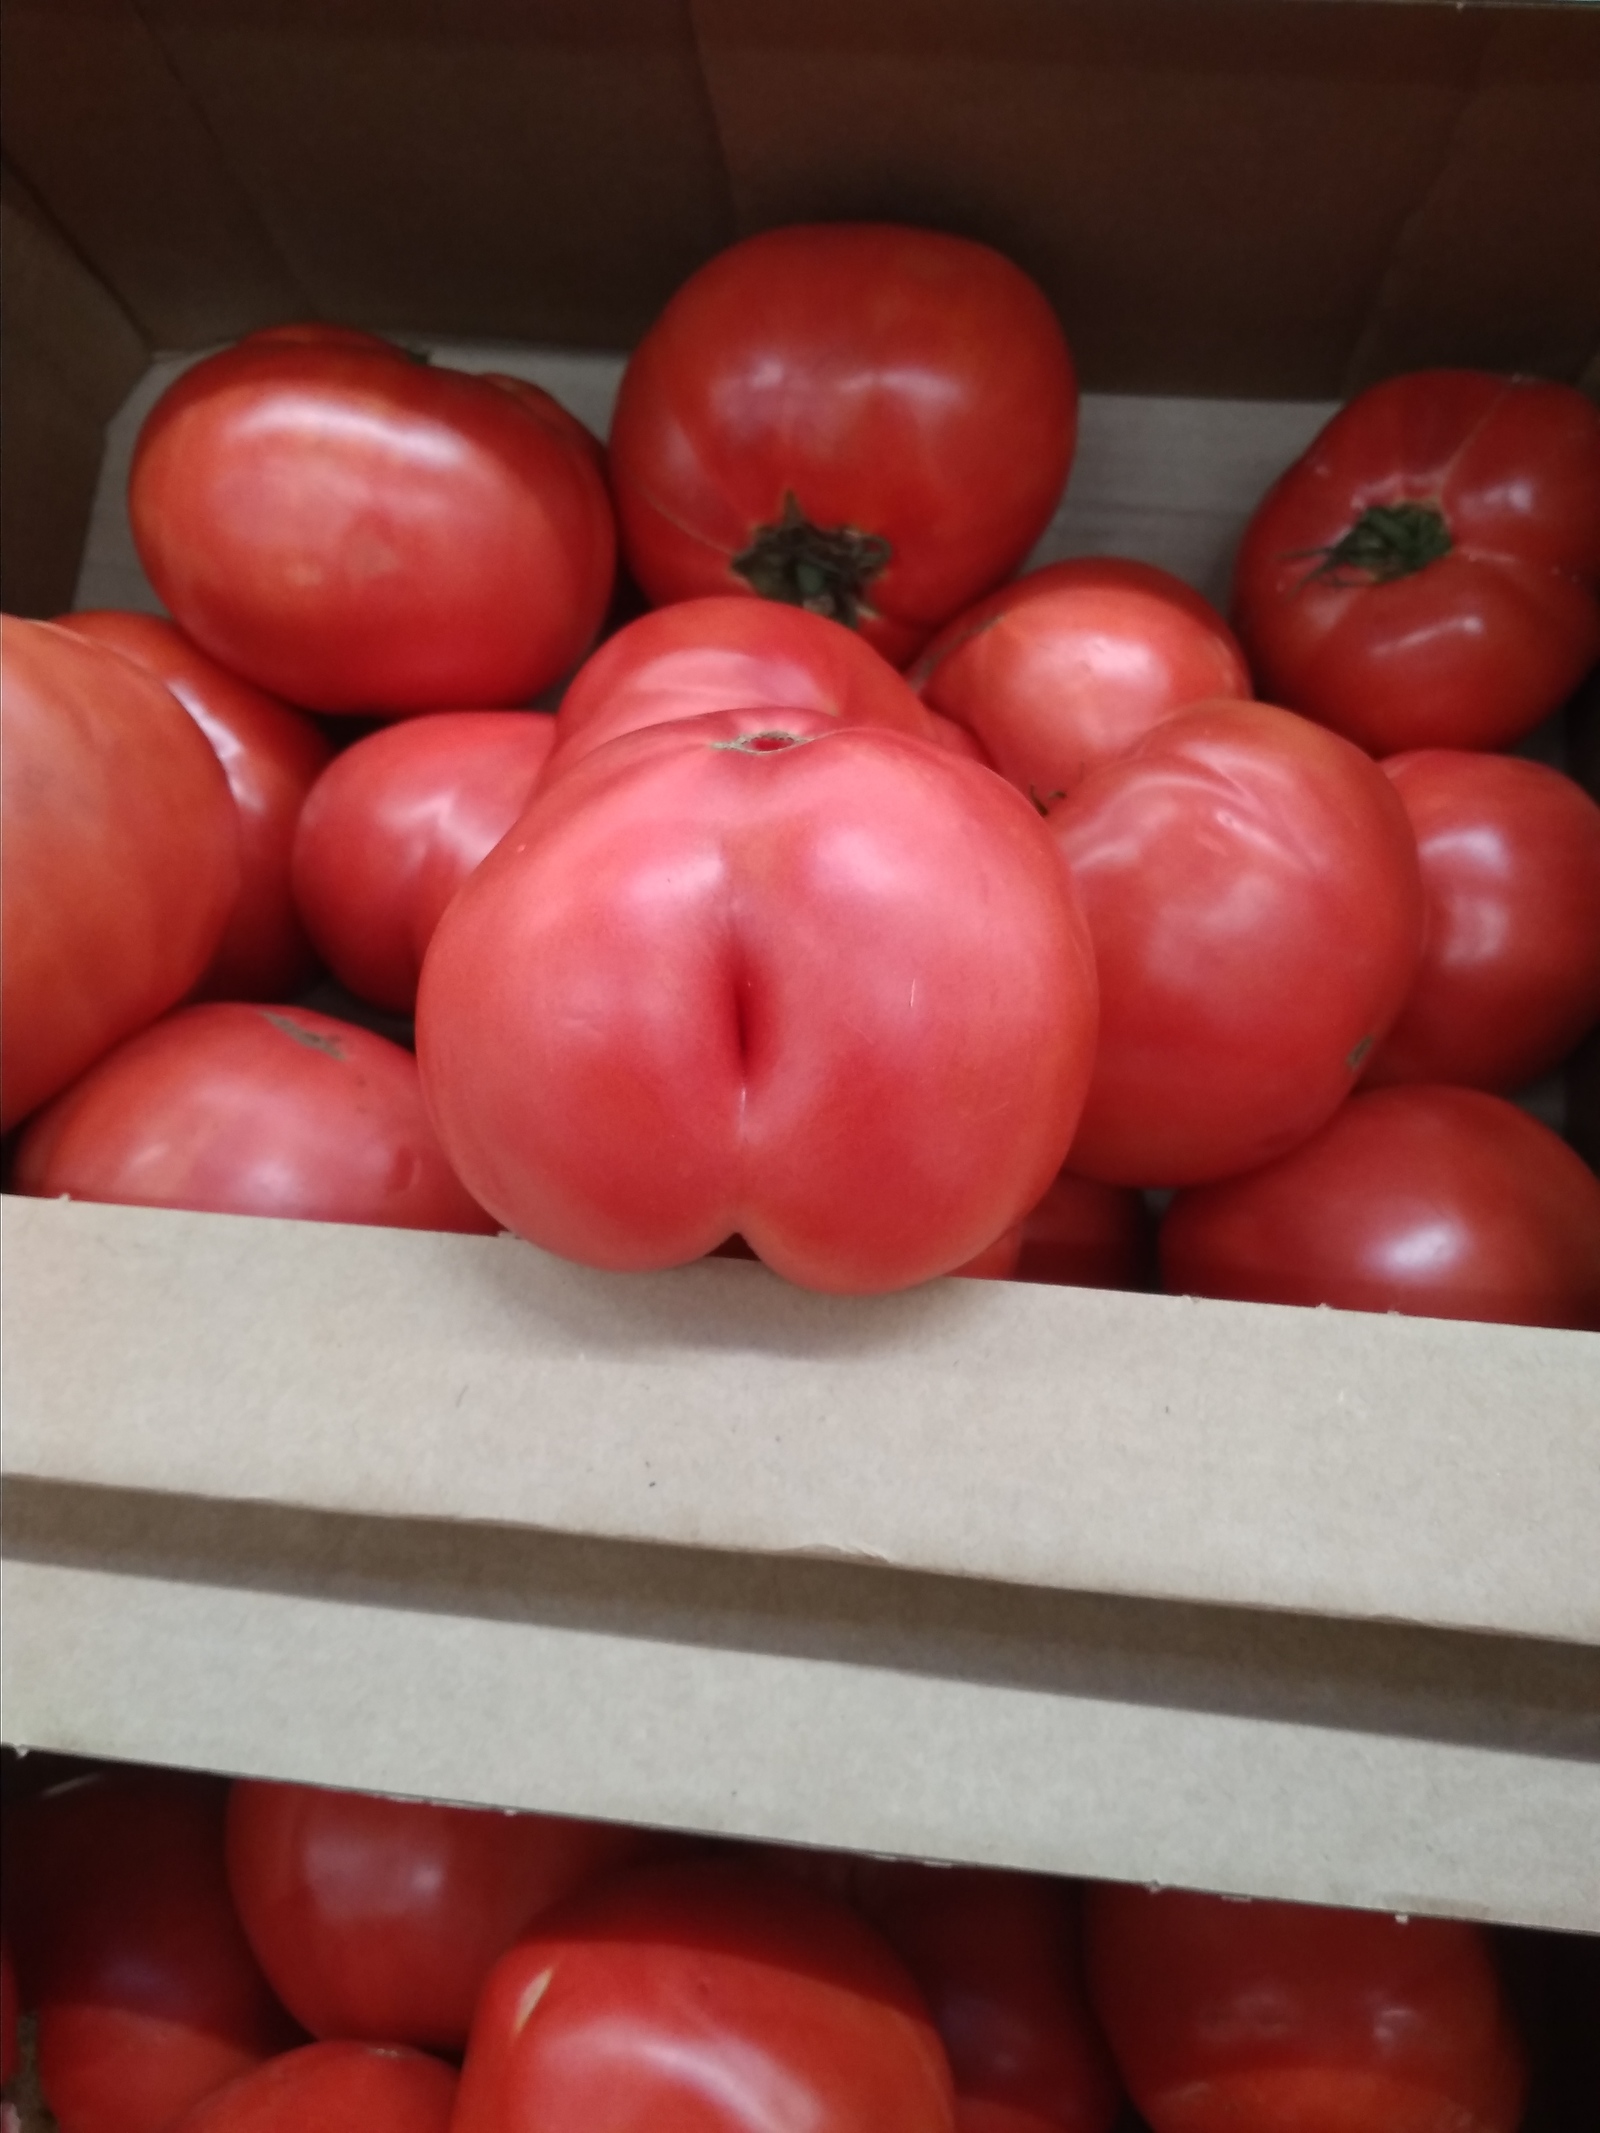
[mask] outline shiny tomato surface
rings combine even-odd
[[[812,2133],[953,2133],[951,2077],[946,2057],[912,1981],[886,1944],[842,1903],[740,1863],[717,1861],[664,1866],[617,1878],[574,1901],[501,1959],[478,2005],[452,2133],[766,2133],[782,2126]]]
[[[689,1262],[738,1232],[773,1269],[806,1286],[837,1291],[887,1291],[949,1271],[983,1250],[1043,1194],[1071,1139],[1093,1055],[1096,989],[1087,935],[1046,832],[1028,803],[992,773],[904,735],[809,714],[774,727],[722,713],[626,734],[549,783],[448,909],[427,955],[418,998],[419,1064],[443,1144],[468,1187],[519,1235],[587,1264],[634,1270]]]
[[[1154,1263],[1154,1227],[1140,1192],[1076,1176],[1064,1170],[1023,1222],[1015,1279],[1041,1283],[1135,1290],[1150,1287]]]
[[[1355,1096],[1309,1141],[1255,1173],[1179,1195],[1164,1218],[1159,1241],[1163,1286],[1178,1293],[1600,1331],[1600,1178],[1550,1130],[1502,1099],[1479,1091],[1411,1084]]]
[[[138,551],[158,594],[185,631],[228,668],[293,702],[324,712],[407,711],[523,702],[571,669],[592,642],[605,612],[614,572],[615,527],[590,447],[504,386],[340,338],[279,335],[252,336],[188,369],[157,403],[138,438],[128,504]]]
[[[1249,697],[1251,679],[1241,650],[1223,618],[1180,578],[1141,562],[1084,557],[1045,566],[996,591],[949,625],[918,658],[907,677],[926,703],[976,735],[996,769],[1044,806],[1072,792],[1089,772],[1127,752],[1144,734],[1174,712],[1204,699]]]
[[[241,878],[238,900],[198,990],[203,997],[286,1000],[310,980],[316,962],[290,893],[289,865],[296,824],[306,795],[331,758],[332,750],[313,722],[286,704],[234,676],[189,641],[175,625],[154,615],[101,609],[62,616],[60,625],[133,659],[169,689],[199,725],[224,768],[239,815]]]
[[[1326,723],[1377,755],[1430,747],[1493,748],[1508,745],[1556,709],[1600,655],[1600,409],[1572,386],[1464,370],[1431,370],[1396,377],[1367,390],[1342,410],[1267,494],[1248,527],[1235,565],[1234,616],[1262,694]]]
[[[1535,761],[1450,750],[1426,750],[1390,758],[1382,764],[1408,812],[1418,842],[1427,907],[1426,940],[1421,964],[1404,1012],[1377,1049],[1365,1075],[1368,1086],[1407,1080],[1448,1082],[1506,1092],[1556,1067],[1600,1015],[1600,807],[1573,780]]]
[[[815,712],[847,725],[884,726],[944,745],[946,733],[889,663],[851,630],[801,609],[733,597],[710,597],[682,602],[636,619],[601,646],[576,674],[560,705],[551,777],[608,741],[649,726],[713,712]]]
[[[161,2133],[188,2105],[297,2040],[294,2027],[275,2000],[246,1943],[228,1895],[223,1852],[225,1788],[219,1780],[164,1773],[121,1773],[79,1780],[6,1812],[5,1900],[25,2004],[37,2012],[38,2068],[43,2091],[62,2133]]]
[[[170,692],[127,658],[52,625],[6,618],[0,643],[0,748],[3,752],[3,1078],[0,1115],[7,1128],[71,1081],[112,1045],[174,1005],[197,982],[214,954],[240,891],[240,829],[227,778],[203,734]]]
[[[1497,1979],[1487,1937],[1479,1927],[1456,1922],[1103,1885],[1090,1889],[1087,1902],[1088,1969],[1092,1997],[1130,2091],[1154,2133],[1515,2133],[1527,2088],[1523,2057]]]
[[[1152,1187],[1206,1182],[1255,1166],[1292,1147],[1325,1121],[1354,1086],[1372,1049],[1401,1011],[1422,951],[1423,903],[1415,840],[1392,784],[1356,747],[1310,722],[1264,704],[1223,702],[1178,713],[1053,810],[1047,824],[1075,884],[1093,936],[1102,1000],[1100,1048],[1069,1168],[1105,1182]]]
[[[451,896],[521,814],[555,741],[555,721],[545,713],[453,711],[421,716],[377,730],[342,752],[318,780],[301,813],[293,848],[293,892],[310,936],[333,973],[358,997],[399,1012],[412,1010],[423,954]]]
[[[441,2061],[416,2051],[357,2042],[321,2042],[278,2056],[205,2099],[176,2121],[170,2133],[449,2133],[457,2088],[456,2072]]]
[[[653,604],[718,593],[762,594],[833,617],[902,665],[936,629],[1016,569],[1048,523],[1066,478],[1076,438],[1077,390],[1070,354],[1046,297],[1016,266],[985,246],[936,232],[877,224],[827,224],[773,229],[725,250],[683,285],[635,351],[624,374],[609,445],[625,557]]]
[[[213,1002],[182,1011],[126,1042],[30,1122],[19,1144],[13,1182],[17,1191],[38,1196],[421,1229],[492,1232],[497,1225],[469,1196],[449,1167],[425,1111],[415,1061],[407,1051],[374,1033],[306,1009]]]
[[[312,2035],[416,2045],[454,2052],[464,2048],[477,1993],[494,1961],[547,1910],[591,1879],[644,1856],[658,1842],[649,1832],[554,1816],[455,1807],[298,1785],[240,1779],[231,1790],[227,1839],[229,1879],[238,1912],[252,1946],[284,2003]]]

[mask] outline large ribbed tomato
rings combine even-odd
[[[1067,476],[1076,436],[1077,387],[1069,350],[1044,293],[1014,265],[984,245],[931,231],[874,223],[781,227],[743,241],[712,260],[680,289],[634,353],[623,380],[611,436],[611,464],[625,554],[642,588],[655,604],[722,592],[754,594],[802,605],[855,627],[889,657],[902,664],[932,632],[1017,568],[1048,522]]]

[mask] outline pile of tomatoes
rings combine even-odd
[[[1600,655],[1600,411],[1569,386],[1445,370],[1389,380],[1350,403],[1261,502],[1238,553],[1233,629],[1187,586],[1138,560],[1075,559],[1015,577],[1055,510],[1074,457],[1078,391],[1068,344],[1040,291],[987,247],[923,231],[842,224],[772,231],[716,257],[679,291],[627,364],[608,448],[533,385],[435,368],[364,332],[316,324],[262,331],[186,370],[140,434],[128,499],[141,559],[172,620],[101,612],[6,627],[6,1108],[23,1192],[515,1234],[601,1269],[653,1269],[739,1249],[812,1289],[869,1294],[957,1271],[1126,1283],[1145,1277],[1149,1193],[1161,1195],[1160,1278],[1187,1293],[1600,1327],[1600,1180],[1510,1096],[1559,1065],[1600,1018],[1600,808],[1573,778],[1509,749],[1562,705]],[[319,966],[396,1033],[416,1050],[306,1004]]]
[[[6,2080],[29,2133],[53,2120],[59,2133],[820,2133],[1108,2133],[1129,2126],[1124,2089],[1154,2133],[1514,2133],[1529,2097],[1526,2057],[1489,1935],[1474,1925],[1099,1884],[1082,1888],[1050,1877],[687,1838],[543,1815],[434,1805],[280,1783],[110,1768],[62,1781],[7,1811],[5,1879]]]

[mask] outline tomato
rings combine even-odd
[[[1600,1179],[1551,1131],[1501,1098],[1470,1090],[1410,1084],[1354,1097],[1317,1135],[1283,1158],[1249,1175],[1178,1196],[1163,1222],[1159,1243],[1164,1287],[1183,1293],[1438,1317],[1600,1330]]]
[[[1090,1991],[1129,2089],[1154,2133],[1433,2133],[1512,2133],[1520,2122],[1527,2077],[1484,1933],[1471,1924],[1101,1884],[1088,1892],[1087,1943]]]
[[[63,616],[61,626],[122,653],[163,682],[195,719],[223,765],[240,818],[240,895],[199,989],[210,997],[278,1000],[293,996],[312,976],[316,963],[290,894],[289,861],[296,822],[309,789],[330,760],[331,749],[313,723],[287,705],[235,677],[189,642],[172,623],[148,614],[105,610]]]
[[[457,2087],[457,2074],[439,2060],[411,2050],[342,2041],[313,2044],[274,2059],[205,2099],[175,2123],[170,2133],[449,2133]]]
[[[464,2047],[477,1994],[493,1962],[552,1905],[598,1875],[644,1856],[658,1841],[648,1832],[555,1816],[444,1806],[299,1785],[240,1780],[233,1787],[228,1816],[228,1869],[234,1900],[252,1946],[283,2002],[312,2035],[424,2046],[454,2052]]]
[[[625,556],[654,604],[718,593],[763,594],[851,625],[899,665],[936,629],[1016,569],[1048,523],[1068,473],[1076,437],[1077,391],[1070,353],[1045,296],[1019,269],[987,247],[948,235],[888,225],[838,224],[779,228],[745,240],[713,259],[680,289],[633,354],[623,377],[609,448]]]
[[[120,1773],[81,1780],[6,1811],[6,1906],[26,2001],[37,2013],[38,2068],[43,2089],[62,2133],[161,2133],[186,2106],[294,2041],[295,2033],[252,1958],[228,1896],[223,1857],[224,1786],[217,1781],[171,1773]]]
[[[1131,1290],[1147,1289],[1153,1269],[1153,1227],[1141,1195],[1134,1190],[1107,1185],[1063,1171],[1023,1222],[1015,1278],[1033,1282]]]
[[[1390,758],[1383,765],[1405,806],[1418,842],[1428,912],[1424,956],[1406,1008],[1367,1066],[1367,1084],[1438,1080],[1503,1091],[1518,1087],[1556,1066],[1600,1015],[1600,807],[1564,775],[1535,761],[1430,749]]]
[[[576,1899],[510,1952],[492,1972],[475,2017],[452,2133],[770,2133],[779,2126],[814,2133],[953,2133],[951,2072],[911,1980],[885,1944],[844,1906],[784,1879],[721,1860],[660,1866],[621,1877]]]
[[[3,1123],[8,1127],[67,1084],[117,1041],[169,1009],[198,980],[214,953],[240,890],[239,821],[222,768],[193,721],[166,689],[122,656],[51,625],[5,619],[0,722],[5,770],[3,789]]]
[[[591,1265],[637,1269],[686,1263],[737,1231],[774,1270],[806,1286],[839,1291],[892,1290],[950,1270],[988,1246],[1046,1189],[1073,1133],[1094,1047],[1095,987],[1089,940],[1045,831],[1027,802],[991,773],[901,734],[807,714],[764,728],[732,712],[629,733],[543,786],[519,824],[464,887],[433,936],[418,995],[419,1065],[444,1146],[469,1189],[523,1237]]]
[[[1415,843],[1403,808],[1384,774],[1348,742],[1294,715],[1262,704],[1221,702],[1189,709],[1154,729],[1127,755],[1095,772],[1047,821],[1077,888],[1093,938],[1102,998],[1100,1050],[1069,1167],[1087,1177],[1124,1185],[1175,1186],[1224,1177],[1280,1154],[1323,1124],[1354,1085],[1371,1050],[1400,1012],[1420,957],[1424,909]]]
[[[422,716],[375,731],[341,753],[317,782],[302,812],[293,849],[293,891],[309,932],[330,968],[352,992],[384,1008],[410,1012],[424,952],[443,911],[458,887],[520,816],[556,738],[556,722],[545,714],[458,711]]]
[[[1090,771],[1119,756],[1173,712],[1205,699],[1249,697],[1250,679],[1241,649],[1221,617],[1183,581],[1160,569],[1133,561],[1084,558],[1049,565],[1003,587],[953,622],[921,654],[907,677],[928,704],[976,734],[997,770],[1044,806],[1072,792]]]
[[[338,338],[255,335],[185,371],[156,405],[139,436],[130,479],[129,507],[138,553],[163,603],[205,651],[259,686],[320,711],[400,711],[522,702],[572,668],[594,637],[606,609],[614,571],[615,535],[609,502],[589,447],[503,386]]]
[[[545,389],[529,381],[509,374],[485,372],[476,374],[481,382],[492,385],[506,392],[543,425],[579,448],[592,465],[604,484],[607,478],[607,462],[605,446],[586,425]]]
[[[845,725],[875,724],[960,750],[945,721],[934,719],[897,672],[869,645],[840,625],[808,612],[729,596],[689,600],[631,622],[597,650],[575,676],[560,705],[550,777],[608,741],[649,726],[715,712],[814,712]]]
[[[1338,414],[1266,495],[1246,531],[1235,566],[1234,615],[1262,693],[1332,726],[1378,755],[1425,747],[1494,748],[1515,741],[1558,707],[1600,655],[1600,409],[1571,386],[1470,371],[1434,370],[1393,378],[1362,393]]]
[[[304,1009],[216,1003],[186,1009],[129,1040],[30,1122],[17,1150],[14,1189],[39,1196],[410,1228],[492,1232],[497,1226],[468,1195],[447,1165],[424,1109],[415,1060],[401,1047],[368,1031]]]

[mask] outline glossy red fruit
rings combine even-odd
[[[768,230],[721,253],[683,285],[632,355],[623,379],[610,438],[610,460],[626,559],[649,599],[658,604],[718,593],[758,594],[823,613],[854,628],[900,665],[939,627],[1016,569],[1049,521],[1069,469],[1076,435],[1076,383],[1068,347],[1044,294],[1016,266],[985,246],[935,232],[883,224],[827,224]]]
[[[8,1128],[83,1072],[110,1047],[177,1003],[200,978],[215,952],[240,891],[240,823],[222,767],[199,729],[167,689],[127,658],[53,625],[5,619],[0,727],[5,767],[3,790],[3,1077],[0,1120]]]
[[[296,824],[307,794],[332,757],[331,749],[314,723],[290,706],[230,674],[162,618],[132,611],[96,610],[63,616],[60,625],[128,656],[170,689],[200,727],[222,763],[239,814],[241,879],[238,901],[197,991],[206,998],[275,1000],[291,998],[315,972],[315,958],[294,904],[288,871]]]
[[[1355,1096],[1317,1134],[1280,1160],[1243,1176],[1177,1196],[1159,1234],[1163,1286],[1177,1293],[1600,1331],[1600,1178],[1550,1130],[1499,1097],[1464,1089],[1409,1084]]]
[[[1154,1227],[1141,1193],[1063,1172],[1023,1222],[1015,1279],[1032,1282],[1138,1291],[1151,1285],[1154,1262]]]
[[[171,1016],[118,1048],[31,1122],[17,1149],[14,1189],[37,1196],[399,1227],[491,1233],[497,1226],[457,1181],[427,1117],[414,1058],[401,1047],[366,1030],[305,1009],[214,1002]]]
[[[228,1817],[228,1867],[234,1899],[253,1948],[284,2003],[313,2036],[396,2042],[456,2053],[464,2047],[476,1998],[494,1961],[548,1909],[593,1879],[646,1856],[659,1841],[650,1832],[556,1816],[454,1807],[299,1785],[240,1780],[233,1786]]]
[[[302,811],[293,847],[293,892],[308,931],[329,968],[356,996],[397,1012],[410,1013],[425,950],[450,898],[524,810],[555,740],[556,722],[547,714],[457,711],[420,716],[375,731],[341,753],[318,780]]]
[[[1091,771],[1125,753],[1155,725],[1196,701],[1250,696],[1250,679],[1243,653],[1223,619],[1198,593],[1172,574],[1136,561],[1081,557],[1037,569],[993,593],[950,624],[920,655],[906,677],[928,705],[970,731],[1002,774],[1045,807],[1072,792]]]
[[[357,2042],[320,2042],[275,2058],[197,2104],[171,2127],[171,2133],[449,2133],[457,2089],[457,2073],[441,2061],[416,2051]]]
[[[1556,1067],[1600,1015],[1600,807],[1569,777],[1534,761],[1451,750],[1426,750],[1389,758],[1382,766],[1403,802],[1417,838],[1427,910],[1424,956],[1403,1012],[1375,1053],[1364,1078],[1369,1086],[1431,1080],[1509,1092]]]

